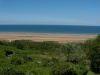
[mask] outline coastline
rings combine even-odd
[[[98,35],[96,34],[64,34],[58,33],[60,34],[56,33],[30,33],[26,32],[28,33],[24,32],[0,32],[0,40],[5,40],[9,41],[18,40],[29,40],[42,42],[43,41],[56,41],[61,43],[72,42],[83,42],[88,39],[92,39],[96,37]]]

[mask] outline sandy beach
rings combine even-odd
[[[56,34],[42,33],[0,33],[0,40],[6,40],[10,41],[17,40],[27,40],[40,41],[53,41],[62,42],[60,43],[64,42],[62,43],[67,42],[82,42],[88,39],[91,39],[96,37],[98,35],[92,35],[88,34],[90,35],[86,34]]]

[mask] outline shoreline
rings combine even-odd
[[[54,33],[36,33],[22,32],[0,32],[0,40],[9,40],[7,41],[11,40],[9,41],[18,40],[26,40],[39,41],[39,42],[42,41],[40,42],[45,41],[56,41],[61,43],[70,42],[83,42],[88,39],[92,39],[96,37],[98,35],[96,34],[68,34]]]
[[[45,32],[47,33],[41,32],[0,32],[0,34],[5,33],[21,33],[26,34],[24,33],[33,34],[63,34],[76,35],[98,35],[100,33],[58,33],[54,32],[56,33],[51,32],[53,33]]]

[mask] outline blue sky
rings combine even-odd
[[[99,25],[100,27],[100,0],[0,0],[0,24],[44,24],[59,25],[57,24],[62,25]]]

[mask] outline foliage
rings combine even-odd
[[[40,61],[41,63],[39,64],[43,67],[49,67],[54,65],[60,62],[59,61],[57,58],[54,58],[50,59],[44,58]]]
[[[13,57],[11,60],[11,64],[18,65],[20,65],[24,63],[24,60],[18,57]]]
[[[72,63],[61,62],[63,63],[59,63],[52,68],[51,75],[86,75],[88,71],[85,66],[81,65],[75,65]]]
[[[100,73],[100,35],[98,35],[95,39],[91,39],[86,41],[85,43],[84,41],[83,48],[83,49],[87,49],[85,50],[87,54],[88,61],[89,59],[91,62],[90,61],[91,65],[92,66],[90,66],[93,72],[98,73]],[[88,51],[86,51],[86,50],[87,50]]]
[[[91,50],[91,68],[94,72],[99,73],[100,73],[100,45],[95,47]]]
[[[42,42],[35,42],[28,40],[14,40],[16,41],[12,41],[11,44],[11,45],[16,47],[16,48],[24,50],[29,49],[43,50],[56,50],[54,49],[59,48],[59,44],[56,42],[48,41],[44,42],[46,41]]]
[[[13,52],[9,50],[5,50],[6,56],[8,56],[12,54],[13,54]]]
[[[50,60],[54,63],[58,63],[59,61],[60,60],[56,58],[53,58]]]
[[[98,74],[100,74],[100,35],[98,35],[95,39],[91,39],[84,41],[86,42],[76,43],[72,42],[72,43],[63,43],[54,42],[50,41],[38,42],[27,40],[16,40],[11,42],[7,41],[0,41],[0,75],[50,75],[48,74],[55,75],[86,75],[88,71],[92,71]]]
[[[65,53],[65,54],[67,58],[68,63],[69,62],[78,63],[80,61],[81,61],[85,58],[85,54],[81,48],[81,47],[74,43],[66,43],[68,44],[64,44],[62,47],[64,48],[62,48],[64,53]]]
[[[4,68],[0,73],[0,75],[25,75],[23,72],[19,71],[15,71],[14,69],[10,68]]]

